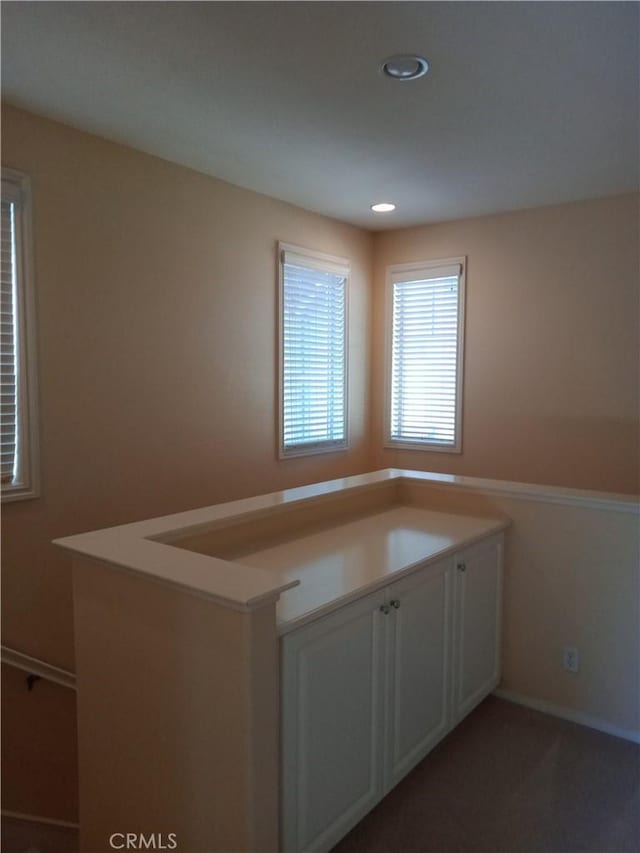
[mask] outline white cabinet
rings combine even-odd
[[[384,655],[387,619],[381,609],[385,601],[384,591],[369,595],[283,638],[282,645],[282,776],[283,846],[286,851],[328,850],[376,804],[383,794],[383,752],[380,734],[383,712]]]
[[[500,678],[501,622],[503,544],[503,536],[499,535],[481,542],[455,555],[454,679],[453,684],[452,723],[457,723],[498,685]]]
[[[385,743],[385,790],[389,790],[444,736],[448,726],[448,701],[450,678],[451,564],[451,560],[444,560],[411,574],[388,588],[388,604],[391,608],[388,632],[386,677],[387,737]]]
[[[379,591],[367,595],[282,637],[282,840],[285,853],[319,853],[330,850],[455,724],[496,685],[499,677],[499,625],[502,557],[502,535],[495,536],[455,555],[419,568]]]

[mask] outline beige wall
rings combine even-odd
[[[78,560],[73,571],[78,681],[78,744],[80,791],[80,849],[89,853],[110,851],[108,839],[113,832],[177,833],[178,849],[192,853],[275,853],[278,846],[278,806],[279,759],[277,746],[278,716],[278,651],[274,601],[250,613],[232,610],[202,598],[114,570],[111,566]]]
[[[371,236],[359,230],[9,107],[3,113],[3,163],[30,174],[33,185],[41,428],[42,497],[3,507],[3,643],[72,670],[73,630],[69,560],[49,543],[55,537],[361,471],[369,468],[368,420]],[[351,451],[282,461],[276,460],[274,343],[277,239],[351,258],[350,401]]]
[[[376,237],[372,398],[374,467],[396,467],[626,493],[639,491],[639,323],[639,211],[637,194],[383,233]],[[400,262],[444,258],[467,255],[466,339],[462,454],[382,449],[382,385],[384,365],[384,298],[386,266]]]
[[[507,515],[513,522],[506,536],[503,615],[502,688],[526,700],[537,700],[623,735],[637,737],[640,733],[640,669],[638,659],[638,634],[640,623],[640,548],[637,513],[560,502],[551,498],[537,500],[456,488],[404,484],[402,492],[403,500],[448,511]],[[578,647],[581,660],[577,675],[563,670],[562,655],[564,646]]]
[[[3,643],[61,666],[74,669],[70,561],[49,544],[54,537],[389,465],[624,492],[638,489],[638,290],[638,199],[629,196],[373,235],[9,107],[3,110],[3,163],[28,173],[33,180],[43,489],[41,498],[3,506]],[[463,455],[393,452],[380,449],[384,267],[390,263],[462,255],[468,256],[467,337]],[[349,452],[278,462],[275,452],[275,241],[279,239],[351,258],[350,410],[353,445]],[[34,812],[41,808],[38,791],[27,809],[28,792],[10,766],[4,780],[4,807]],[[67,817],[75,796],[75,779],[54,769],[45,785],[58,786],[57,817]],[[21,728],[19,712],[10,718],[9,739],[26,745],[33,737],[33,720]],[[18,695],[20,684],[10,682],[5,696]],[[516,672],[520,658],[506,661],[508,672]],[[562,620],[562,597],[557,597],[557,618]],[[533,670],[543,679],[545,662]]]

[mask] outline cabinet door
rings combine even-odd
[[[282,699],[283,799],[282,830],[284,851],[327,851],[368,812],[382,796],[382,734],[384,650],[387,617],[379,610],[384,601],[384,592],[378,592],[365,597],[282,638]]]
[[[389,639],[387,651],[387,732],[385,766],[385,790],[389,790],[443,737],[447,730],[451,662],[449,653],[450,633],[452,562],[450,557],[418,571],[389,587],[388,592],[389,616]]]
[[[458,722],[498,685],[500,678],[501,613],[503,535],[498,535],[455,555],[455,656],[454,697],[453,702],[454,722]]]

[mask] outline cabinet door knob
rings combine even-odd
[[[383,614],[387,615],[390,611],[389,605],[385,604],[381,604],[379,609]]]
[[[391,606],[397,610],[400,606],[400,602],[398,599],[394,599],[390,601]]]
[[[466,564],[462,562],[457,564],[457,569],[462,572],[466,571]]]

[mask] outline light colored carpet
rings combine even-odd
[[[497,699],[490,696],[333,849],[332,853],[638,853],[640,849],[640,746]]]

